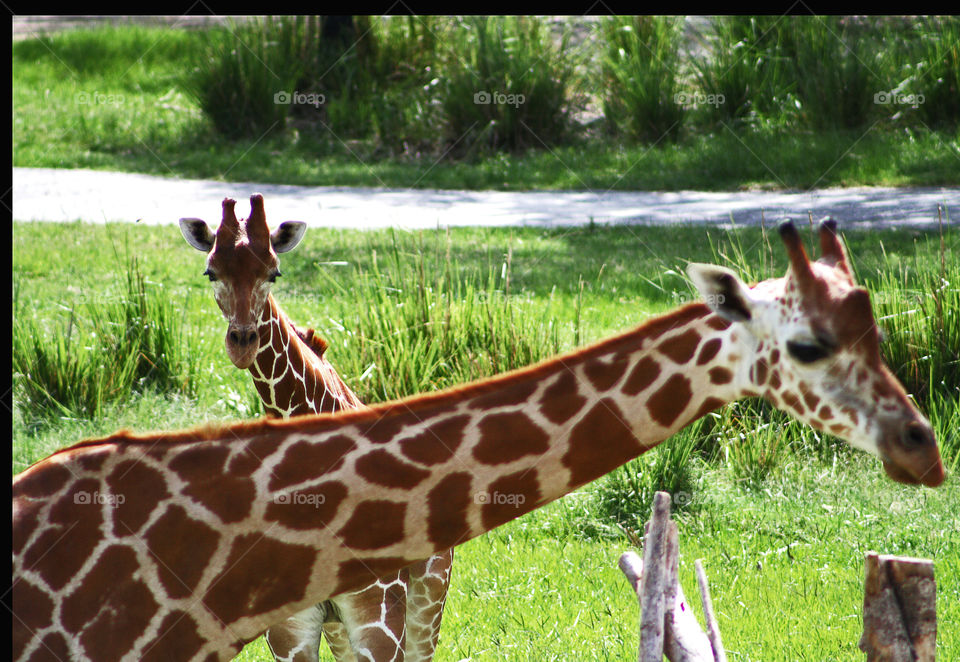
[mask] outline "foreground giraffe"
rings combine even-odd
[[[325,357],[326,343],[310,329],[300,333],[270,294],[270,284],[280,275],[277,254],[293,250],[304,237],[306,223],[285,221],[271,234],[266,221],[263,198],[258,194],[251,196],[251,213],[248,219],[237,219],[232,198],[222,201],[222,220],[214,233],[201,218],[180,218],[180,228],[187,243],[208,255],[204,274],[213,282],[216,300],[228,323],[225,340],[228,356],[237,368],[249,370],[268,415],[282,418],[311,413],[330,413],[364,406]],[[450,577],[452,549],[377,580],[368,587],[313,606],[266,631],[267,642],[277,661],[316,662],[318,650],[321,631],[338,662],[350,662],[359,658],[375,662],[428,662],[433,658]]]
[[[868,293],[856,286],[832,222],[819,229],[823,258],[811,264],[793,225],[780,226],[791,263],[786,277],[746,287],[729,269],[693,264],[687,269],[707,303],[686,305],[627,332],[539,364],[460,387],[347,412],[142,435],[126,432],[77,444],[35,464],[13,479],[14,657],[20,660],[91,658],[99,660],[227,660],[272,625],[328,597],[355,590],[416,560],[463,542],[556,499],[624,464],[707,412],[740,397],[760,395],[801,420],[879,456],[888,475],[897,482],[938,486],[946,478],[933,431],[882,361]]]

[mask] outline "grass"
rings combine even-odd
[[[885,351],[936,427],[949,471],[948,483],[936,490],[906,488],[886,480],[877,461],[748,401],[722,409],[633,462],[575,494],[460,547],[437,660],[623,660],[637,654],[637,602],[615,567],[618,555],[630,546],[625,531],[640,529],[655,488],[673,492],[680,529],[681,577],[688,595],[694,595],[692,560],[703,557],[732,660],[860,659],[855,646],[861,627],[863,556],[868,549],[935,559],[939,614],[938,651],[944,660],[960,656],[960,496],[954,476],[960,456],[957,339],[958,236],[949,225],[942,238],[937,233],[849,232],[845,235],[859,277],[869,288],[886,333]],[[755,229],[617,227],[564,229],[459,229],[437,233],[362,232],[312,229],[298,250],[282,256],[283,276],[274,288],[278,300],[296,322],[316,327],[330,342],[329,357],[350,385],[369,402],[499,371],[615,332],[694,297],[680,273],[686,260],[722,262],[744,270],[746,278],[762,278],[786,269],[784,252]],[[259,411],[247,375],[229,365],[222,346],[224,327],[202,272],[202,257],[185,245],[176,227],[35,223],[14,223],[15,338],[29,330],[42,344],[59,342],[70,309],[84,312],[87,301],[109,299],[126,290],[127,260],[117,258],[117,245],[137,255],[137,272],[180,313],[182,338],[189,339],[196,389],[191,396],[170,388],[146,388],[104,403],[95,417],[50,413],[42,426],[32,425],[22,384],[14,392],[13,473],[64,445],[124,428],[183,428],[200,422],[251,416]],[[266,646],[258,639],[239,658],[265,659]]]
[[[22,388],[23,411],[29,426],[42,425],[44,420],[56,415],[97,419],[107,403],[128,398],[131,392],[152,389],[192,396],[196,391],[196,366],[189,352],[190,339],[185,336],[175,308],[151,282],[150,291],[134,256],[127,260],[121,284],[112,288],[116,294],[99,293],[92,298],[65,308],[65,328],[47,334],[35,318],[24,319],[26,304],[22,303],[15,282],[13,315],[20,320],[13,338],[13,371]]]
[[[304,21],[293,17],[268,17],[247,22],[230,23],[228,30],[210,30],[208,49],[196,58],[191,72],[185,76],[183,86],[221,135],[234,139],[250,135],[256,137],[283,126],[291,107],[290,103],[276,103],[275,95],[292,93],[303,71],[303,64],[298,56],[304,49],[304,45],[298,38],[298,25]]]
[[[427,144],[443,130],[434,114],[440,82],[422,91],[423,65],[399,78],[404,82],[377,92],[383,103],[326,103],[324,127],[307,130],[301,116],[291,116],[289,131],[234,140],[221,135],[190,89],[188,74],[213,40],[208,33],[129,26],[75,31],[16,42],[13,47],[13,161],[15,166],[91,168],[240,181],[314,185],[347,185],[517,190],[538,189],[655,190],[810,187],[868,185],[956,185],[960,136],[956,127],[931,114],[927,123],[881,123],[871,128],[793,128],[774,122],[745,127],[729,118],[650,148],[591,129],[560,144],[517,143],[521,151],[512,154],[475,152],[448,159]],[[928,38],[929,61],[910,93],[928,92],[946,117],[951,94],[948,60],[952,38],[948,23],[943,38]],[[402,45],[410,32],[424,52],[449,51],[451,44],[431,44],[430,33],[394,23],[378,62],[407,57]],[[404,139],[389,140],[404,133],[390,121],[421,127]],[[471,96],[469,75],[458,97],[474,109]],[[926,80],[946,77],[945,83],[920,88]],[[503,87],[517,74],[501,74]],[[366,126],[361,138],[348,128]],[[591,87],[570,94],[597,94]],[[494,118],[502,130],[508,116]],[[487,105],[484,112],[511,110]],[[501,79],[491,77],[488,84],[501,86]]]
[[[738,660],[860,660],[862,656],[855,644],[861,632],[863,556],[869,548],[936,559],[940,622],[938,654],[949,660],[960,645],[960,632],[951,619],[957,608],[960,589],[956,573],[960,540],[955,511],[957,489],[923,492],[892,486],[857,456],[845,467],[830,468],[798,463],[788,466],[782,477],[759,490],[744,490],[721,471],[705,471],[702,489],[693,495],[701,506],[696,515],[680,515],[680,578],[687,596],[697,596],[692,561],[703,557],[728,656]],[[589,542],[570,534],[543,535],[554,527],[576,530],[585,496],[573,496],[460,547],[437,659],[512,660],[624,660],[637,655],[637,601],[616,567],[617,557],[630,546],[622,537]],[[699,602],[693,597],[693,610],[700,616]]]
[[[910,91],[916,94],[923,94],[925,98],[921,110],[925,120],[932,126],[947,125],[960,115],[960,30],[960,22],[953,20],[944,20],[940,17],[926,19],[932,24],[922,43],[923,55],[915,73],[911,78]]]
[[[681,133],[685,116],[683,105],[677,99],[680,89],[679,71],[680,59],[680,37],[684,21],[677,17],[643,17],[617,17],[604,24],[606,51],[603,56],[604,100],[604,114],[612,129],[623,135],[651,144],[657,143],[660,139],[675,140]]]
[[[350,373],[362,369],[363,390],[367,401],[389,399],[455,385],[533,363],[545,356],[561,351],[561,331],[551,309],[551,300],[536,302],[529,296],[510,294],[512,248],[505,256],[487,254],[481,267],[474,264],[461,265],[454,261],[452,235],[436,233],[427,242],[421,234],[415,243],[390,231],[385,253],[378,252],[376,240],[367,248],[372,259],[369,267],[358,265],[356,284],[351,288],[330,277],[329,284],[343,299],[339,317],[352,336],[350,361],[339,365]]]
[[[447,121],[448,140],[455,146],[462,143],[460,153],[472,156],[500,149],[518,150],[524,147],[561,144],[569,138],[571,123],[567,106],[574,69],[569,56],[565,55],[567,40],[565,36],[559,46],[553,44],[544,20],[532,17],[511,17],[500,19],[482,16],[458,20],[463,45],[452,47],[462,52],[449,59],[449,72],[444,77],[441,102]]]
[[[715,41],[709,57],[696,58],[693,62],[699,87],[704,95],[712,95],[713,104],[707,104],[707,108],[718,119],[727,123],[756,121],[760,117],[774,113],[787,91],[784,87],[783,64],[779,58],[772,57],[772,43],[775,37],[773,30],[779,17],[767,16],[725,16],[712,19],[711,24]]]
[[[842,17],[800,17],[788,27],[782,22],[778,37],[787,42],[786,57],[794,66],[785,75],[794,77],[796,98],[799,102],[799,114],[804,124],[816,128],[860,128],[868,125],[877,111],[873,96],[882,89],[883,79],[877,70],[884,70],[883,63],[885,31],[878,32],[867,29],[857,21]]]

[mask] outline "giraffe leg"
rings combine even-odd
[[[407,570],[403,569],[396,575],[390,578],[380,578],[373,584],[358,592],[342,594],[330,599],[334,609],[349,638],[349,645],[359,662],[403,662],[404,658],[407,587]],[[334,653],[343,649],[342,642],[328,640]]]
[[[272,654],[277,662],[318,662],[319,656],[318,651],[322,626],[327,616],[327,611],[324,602],[310,607],[305,610],[270,628],[265,634],[266,640]]]
[[[357,658],[351,645],[347,629],[344,624],[338,621],[329,621],[323,624],[323,635],[335,661],[338,662],[357,662]]]
[[[453,553],[452,548],[408,567],[409,575],[406,621],[407,634],[406,641],[406,662],[430,662],[433,658],[438,642],[443,610],[451,576]]]

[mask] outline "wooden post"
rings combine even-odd
[[[858,645],[867,655],[867,662],[934,662],[936,633],[936,587],[933,564],[930,560],[882,555],[869,551],[865,561],[864,630]]]
[[[716,658],[710,638],[703,633],[684,595],[678,580],[678,534],[676,524],[669,519],[670,495],[659,491],[654,498],[653,513],[645,534],[643,561],[635,552],[629,551],[621,555],[618,564],[637,596],[641,607],[639,662],[662,662],[664,654],[672,662],[725,662],[725,656]],[[712,606],[707,618],[713,618]]]
[[[643,569],[641,580],[641,592],[639,596],[641,612],[639,662],[662,662],[663,651],[665,601],[665,559],[667,548],[667,524],[669,520],[671,499],[668,493],[656,492],[654,498],[651,520],[644,540]]]

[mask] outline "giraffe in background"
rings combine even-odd
[[[250,197],[251,211],[248,219],[237,219],[234,199],[223,200],[221,221],[215,232],[199,218],[181,218],[179,224],[186,242],[207,255],[205,275],[214,283],[215,298],[228,323],[225,341],[228,356],[237,368],[249,370],[268,416],[283,418],[311,413],[328,413],[364,407],[324,355],[328,345],[310,329],[301,332],[290,320],[268,290],[280,274],[277,254],[293,250],[304,237],[307,224],[295,221],[282,222],[272,234],[268,228],[262,195],[256,194]],[[358,658],[374,662],[430,662],[438,642],[440,625],[452,567],[452,550],[447,550],[374,582],[368,587],[313,606],[267,631],[267,643],[278,662],[316,662],[322,632],[337,662],[352,662]]]
[[[830,432],[879,457],[888,476],[901,483],[939,486],[946,478],[933,430],[880,358],[879,335],[866,290],[856,286],[833,223],[820,225],[821,259],[811,263],[793,224],[780,226],[791,264],[786,276],[747,287],[729,269],[692,263],[687,270],[706,302],[686,305],[619,335],[532,366],[459,387],[351,411],[142,435],[123,432],[61,450],[16,476],[13,484],[14,658],[75,657],[134,660],[227,660],[270,626],[324,599],[356,590],[413,562],[472,538],[569,493],[634,458],[709,411],[738,398],[759,395],[813,427]]]

